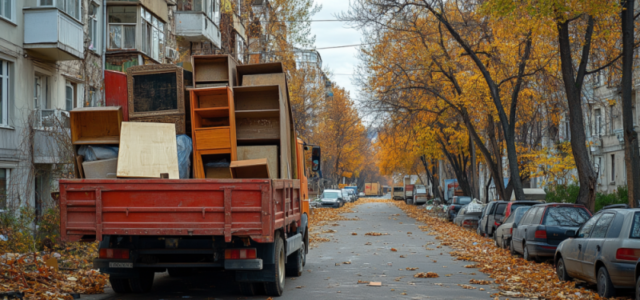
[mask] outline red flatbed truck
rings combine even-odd
[[[304,165],[304,143],[297,138],[297,172],[299,179],[188,179],[180,180],[158,179],[102,179],[98,180],[74,179],[60,180],[61,236],[64,241],[100,241],[98,258],[94,259],[94,267],[109,275],[113,289],[119,293],[141,293],[151,290],[155,273],[168,270],[170,275],[184,274],[194,268],[233,270],[241,291],[244,295],[252,295],[259,284],[263,284],[268,296],[280,296],[284,290],[284,276],[301,276],[308,251],[308,219],[309,209],[307,180]]]

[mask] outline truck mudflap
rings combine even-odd
[[[263,259],[243,259],[241,260],[225,260],[224,265],[225,270],[232,270],[259,271],[263,269]]]
[[[302,245],[302,235],[299,233],[287,238],[286,245],[286,256],[288,256],[300,249]]]

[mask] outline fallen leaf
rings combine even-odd
[[[406,270],[410,271],[414,271],[419,269],[416,267],[407,267]]]
[[[437,278],[439,277],[437,273],[431,272],[421,272],[414,275],[415,278]]]
[[[393,252],[397,252],[397,249],[393,248],[389,249]]]

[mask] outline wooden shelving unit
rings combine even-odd
[[[194,151],[194,178],[207,178],[204,165],[210,161],[216,161],[224,159],[229,162],[237,160],[236,124],[233,92],[230,87],[217,87],[215,88],[198,88],[190,90],[192,135]]]
[[[237,63],[233,57],[229,55],[194,55],[192,58],[192,62],[194,82],[194,87],[196,88],[215,87],[228,86],[232,87],[238,85],[238,77],[236,69]]]

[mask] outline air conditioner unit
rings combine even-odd
[[[179,52],[176,50],[170,47],[166,47],[165,52],[165,57],[171,60],[176,61],[179,59]]]

